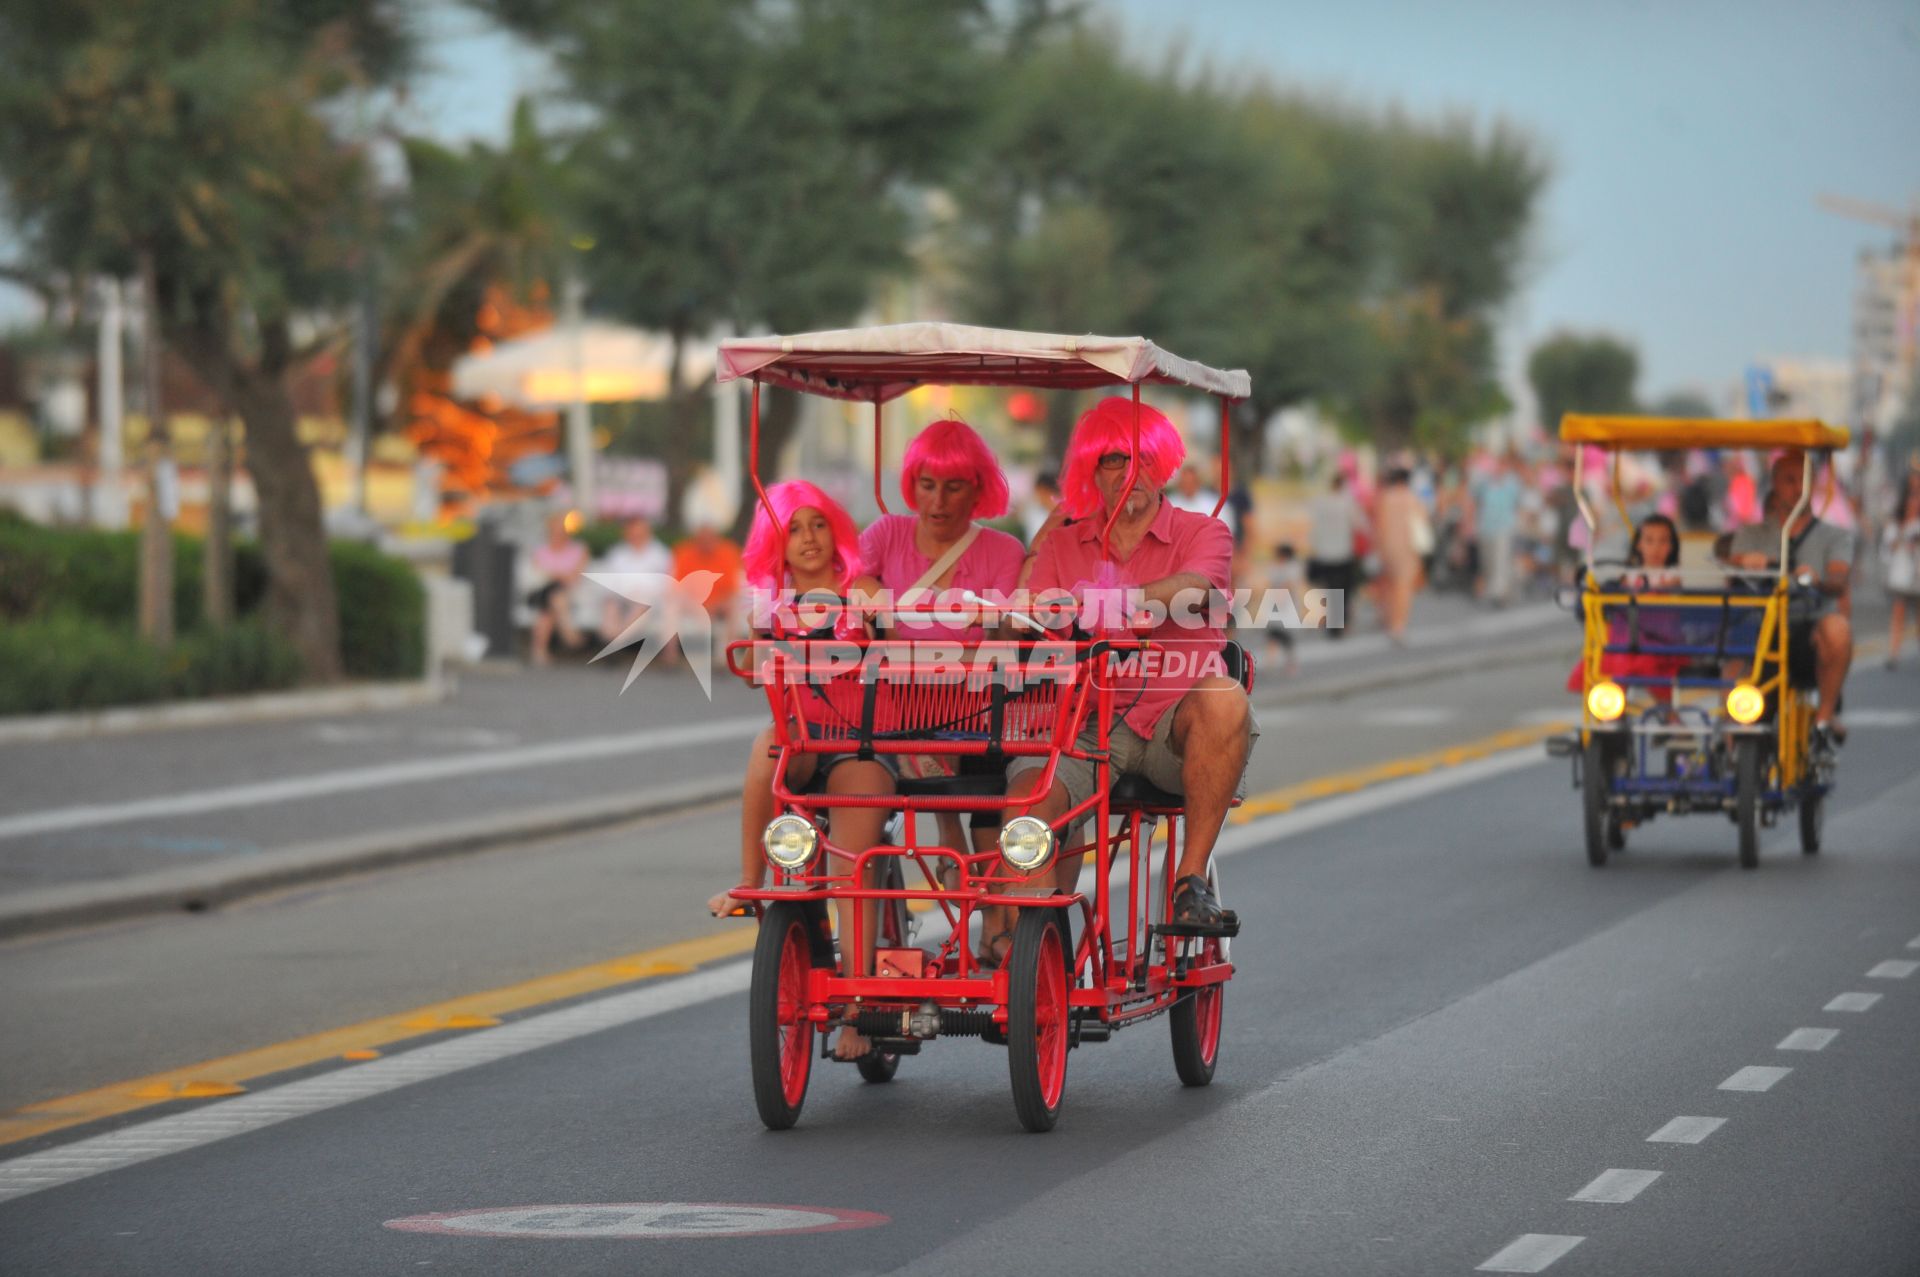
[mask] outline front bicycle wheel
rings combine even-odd
[[[809,1085],[815,1029],[806,1002],[806,987],[813,964],[809,916],[799,902],[781,901],[769,907],[761,922],[752,971],[749,1006],[751,1068],[755,1103],[762,1121],[771,1130],[786,1130],[797,1122]]]
[[[1057,1121],[1064,1089],[1070,1029],[1066,949],[1057,908],[1030,908],[1021,910],[1008,959],[1007,1043],[1010,1074],[1016,1112],[1025,1129],[1037,1133],[1051,1130]]]

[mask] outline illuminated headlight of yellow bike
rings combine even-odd
[[[1055,839],[1052,829],[1043,821],[1031,816],[1020,816],[1006,822],[1002,829],[999,840],[1002,857],[1009,866],[1023,873],[1030,873],[1042,867],[1051,859],[1055,849]]]
[[[1621,686],[1609,679],[1594,685],[1588,692],[1586,702],[1589,713],[1598,720],[1608,722],[1618,719],[1624,711],[1627,697]]]
[[[1743,725],[1749,725],[1760,719],[1765,710],[1765,697],[1758,688],[1748,683],[1738,683],[1728,691],[1725,703],[1728,714],[1736,722]]]
[[[763,847],[768,858],[773,864],[791,872],[802,869],[811,862],[818,848],[818,831],[811,822],[797,815],[786,814],[777,817],[765,828],[762,839]]]

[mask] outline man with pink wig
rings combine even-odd
[[[1163,662],[1115,679],[1116,715],[1109,742],[1113,774],[1133,774],[1168,792],[1184,795],[1186,836],[1176,874],[1172,922],[1211,927],[1230,921],[1207,882],[1208,862],[1258,732],[1246,693],[1219,658],[1226,636],[1208,606],[1217,593],[1230,593],[1233,541],[1224,522],[1176,508],[1160,492],[1184,459],[1185,449],[1172,423],[1158,411],[1140,404],[1137,449],[1134,401],[1112,396],[1095,405],[1077,422],[1066,459],[1062,506],[1073,521],[1058,520],[1037,540],[1024,585],[1038,599],[1066,592],[1083,599],[1089,589],[1137,590],[1142,601],[1167,613],[1150,635]],[[1061,758],[1052,789],[1031,813],[1053,824],[1092,796],[1096,770],[1090,760]],[[1038,759],[1025,759],[1009,781],[1010,794],[1032,794],[1042,776]],[[1078,857],[1057,866],[1057,886],[1072,891],[1079,873]],[[1097,745],[1091,724],[1079,739],[1082,749]],[[1102,545],[1107,523],[1116,512],[1109,546]]]

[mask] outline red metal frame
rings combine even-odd
[[[980,971],[968,939],[971,914],[989,906],[1078,910],[1083,924],[1074,951],[1069,1005],[1115,1027],[1166,1011],[1180,998],[1230,980],[1234,967],[1208,942],[1167,939],[1156,962],[1151,920],[1169,917],[1182,809],[1111,802],[1109,744],[1116,710],[1112,662],[1149,644],[1137,639],[1074,641],[1067,676],[1056,683],[1045,732],[1008,729],[997,742],[913,730],[967,713],[966,698],[980,689],[942,685],[940,667],[893,661],[889,674],[905,672],[913,692],[888,709],[899,737],[860,740],[829,729],[846,724],[844,696],[835,709],[836,679],[864,692],[861,667],[815,668],[804,655],[736,642],[727,651],[734,674],[762,683],[772,711],[778,755],[773,793],[777,809],[814,820],[835,808],[890,808],[904,812],[905,842],[850,854],[823,835],[817,859],[800,874],[773,868],[773,887],[731,892],[735,900],[766,906],[778,901],[922,901],[938,905],[952,929],[915,976],[850,976],[822,966],[807,970],[805,1018],[827,1026],[849,1010],[907,1010],[929,1001],[942,1008],[994,1007],[994,1020],[1004,1027],[1009,990],[1006,970]],[[1057,856],[1094,858],[1092,892],[1045,896],[1018,894],[1027,882],[1002,866],[1000,856],[918,843],[918,812],[1029,811],[1048,793],[1061,758],[1092,760],[1096,775],[1093,795],[1054,823],[1058,831],[1091,816],[1092,838],[1057,852]],[[1040,783],[1029,796],[794,793],[785,783],[788,762],[797,755],[848,752],[985,756],[994,744],[1003,756],[1045,759]],[[1023,385],[1072,391],[1121,384],[1096,368],[1003,357],[972,364],[950,356],[924,360],[844,355],[792,362],[824,381],[839,375],[959,385]],[[925,886],[866,887],[870,869],[888,856],[905,859],[920,871]],[[759,473],[760,377],[753,380],[748,463],[754,490],[770,518],[774,512]],[[1224,508],[1231,483],[1231,398],[1221,395],[1220,402],[1220,496],[1214,514]],[[888,510],[882,489],[883,403],[879,384],[873,386],[874,490],[878,508]],[[1112,870],[1122,854],[1129,864],[1124,934],[1116,930]],[[1131,382],[1134,440],[1125,489],[1130,492],[1140,469],[1141,386]],[[842,952],[861,953],[867,909],[854,909],[852,934],[842,938]],[[1153,874],[1155,836],[1164,827],[1166,873]],[[1082,750],[1076,742],[1090,720],[1096,728],[1094,749]],[[1118,509],[1103,527],[1102,546],[1109,558]],[[941,884],[942,863],[958,867],[952,885]],[[1114,815],[1124,818],[1120,835],[1111,833]]]

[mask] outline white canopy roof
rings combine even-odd
[[[1061,389],[1082,389],[1129,384],[1171,384],[1237,399],[1250,396],[1250,377],[1245,371],[1221,371],[1180,358],[1139,337],[1043,334],[933,322],[920,322],[799,334],[735,337],[720,343],[715,377],[721,382],[747,377],[816,395],[882,403],[923,384],[972,384]]]
[[[586,321],[575,332],[562,325],[500,343],[487,351],[459,357],[452,368],[452,390],[459,399],[477,400],[492,397],[522,409],[555,408],[579,400],[587,402],[616,402],[665,398],[672,346],[667,335],[599,321]],[[682,376],[689,385],[702,381],[712,368],[713,352],[711,344],[688,342],[682,353]]]

